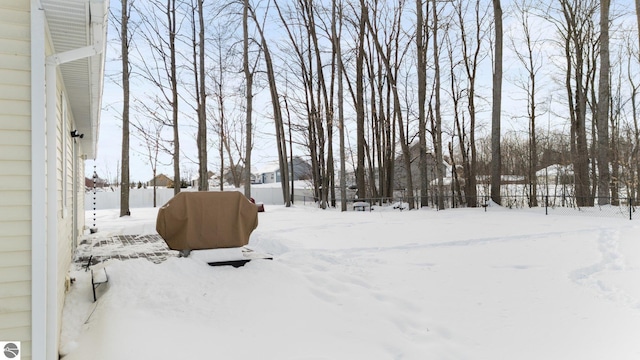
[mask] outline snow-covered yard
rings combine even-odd
[[[268,206],[251,238],[251,247],[274,255],[274,260],[252,261],[242,268],[214,267],[190,258],[171,258],[157,265],[144,259],[108,262],[109,282],[97,302],[93,303],[89,273],[75,270],[71,273],[77,280],[66,297],[61,338],[64,360],[89,359],[279,359],[349,359],[564,359],[640,359],[640,223],[619,218],[556,216],[491,207],[485,212],[481,209],[352,212],[326,211],[312,208]],[[134,209],[131,218],[118,219],[118,210],[97,211],[98,236],[155,233],[156,209]]]

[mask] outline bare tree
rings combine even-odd
[[[530,17],[532,5],[530,0],[525,0],[520,3],[514,4],[518,13],[520,25],[518,30],[522,33],[522,38],[511,38],[511,46],[518,60],[525,70],[526,77],[525,81],[520,79],[515,80],[517,86],[526,92],[527,114],[529,133],[529,140],[527,164],[528,193],[529,203],[531,207],[537,206],[537,179],[536,172],[538,165],[538,143],[537,138],[536,123],[538,115],[538,103],[537,101],[539,72],[543,65],[541,58],[536,52],[535,48],[539,47],[541,35],[534,36],[530,23]]]
[[[610,149],[611,177],[610,188],[612,205],[619,205],[619,196],[624,187],[627,187],[627,194],[629,194],[628,183],[626,182],[627,176],[631,170],[627,163],[631,153],[629,144],[631,143],[633,137],[626,138],[621,137],[622,131],[628,129],[625,123],[623,116],[626,99],[623,99],[623,85],[625,81],[624,75],[625,51],[623,50],[624,46],[620,44],[618,51],[614,51],[616,57],[611,69],[610,117],[609,115],[611,129],[610,138]],[[614,70],[616,74],[614,77]]]
[[[492,127],[491,131],[492,137],[491,145],[492,153],[491,162],[492,166],[491,171],[491,198],[496,204],[501,204],[501,180],[502,162],[500,145],[501,143],[501,109],[502,87],[503,37],[502,10],[500,0],[493,0],[495,36],[494,59],[493,84],[492,123]]]
[[[565,85],[567,92],[571,125],[571,146],[574,169],[575,193],[578,207],[592,205],[593,201],[590,192],[588,143],[586,133],[586,121],[588,80],[587,75],[590,69],[586,69],[588,49],[591,33],[589,27],[597,5],[595,1],[560,0],[561,10],[563,17],[563,22],[557,25],[559,31],[564,44],[566,63]]]
[[[391,95],[392,91],[391,83],[387,79],[388,74],[382,57],[396,58],[398,52],[396,44],[399,40],[394,34],[396,28],[395,23],[387,23],[388,18],[396,19],[400,6],[404,6],[404,1],[395,9],[388,8],[392,4],[373,2],[367,10],[371,12],[370,18],[371,26],[381,36],[380,43],[383,52],[379,51],[370,31],[365,38],[364,58],[366,73],[366,78],[363,84],[363,91],[369,95],[368,108],[368,114],[365,107],[365,120],[368,116],[369,121],[365,123],[364,151],[365,163],[370,171],[365,171],[367,186],[367,192],[371,198],[392,198],[394,189],[401,187],[395,180],[404,181],[406,177],[406,172],[400,176],[396,176],[395,172],[405,170],[395,168],[396,148],[396,117],[392,115]],[[397,77],[397,66],[393,67]],[[376,171],[378,176],[378,181],[376,181]]]
[[[365,8],[364,13],[366,25],[369,31],[371,32],[375,47],[382,59],[386,72],[386,76],[392,89],[393,99],[394,116],[398,124],[400,143],[403,155],[403,160],[406,173],[406,187],[407,197],[409,201],[409,209],[413,209],[415,205],[414,191],[411,170],[411,155],[408,142],[406,137],[401,104],[398,90],[397,75],[397,68],[393,70],[389,58],[385,53],[378,39],[378,33],[369,20],[367,7],[363,0],[361,0],[361,6]],[[401,7],[398,7],[395,22],[394,26],[400,26],[401,11]],[[398,37],[400,33],[398,30]]]
[[[133,1],[121,0],[121,13],[120,30],[122,69],[123,105],[122,114],[122,145],[121,164],[120,209],[120,217],[126,216],[130,216],[129,201],[130,175],[129,171],[130,133],[130,121],[129,117],[130,103],[130,79],[131,65],[129,61],[130,32],[128,28],[131,12],[131,8]]]
[[[337,0],[332,0],[332,38],[334,50],[333,55],[337,62],[337,68],[338,86],[337,90],[338,104],[338,119],[339,135],[340,157],[340,187],[341,209],[343,212],[347,210],[346,194],[346,170],[345,147],[344,111],[343,78],[343,70],[342,51],[340,42],[342,25],[342,3],[337,4]]]
[[[161,122],[165,126],[171,127],[173,136],[171,149],[164,149],[172,156],[172,160],[174,173],[173,178],[174,184],[180,184],[180,145],[179,116],[178,75],[176,53],[176,37],[179,27],[176,0],[166,0],[166,2],[156,0],[142,3],[142,7],[138,11],[142,30],[140,34],[145,43],[146,47],[136,47],[138,54],[138,64],[139,74],[147,83],[152,84],[155,90],[146,93],[150,101],[140,101],[139,104],[145,113],[150,114],[157,121]],[[174,186],[174,195],[180,191],[180,186]]]
[[[318,37],[316,30],[316,18],[313,0],[309,0],[304,8],[306,12],[305,22],[311,39],[311,44],[315,59],[316,67],[316,73],[318,86],[317,93],[317,102],[320,107],[315,115],[316,132],[318,135],[319,155],[318,159],[320,175],[320,185],[322,190],[320,194],[320,207],[325,209],[328,203],[330,172],[327,165],[332,162],[332,141],[333,113],[329,98],[325,79],[321,52]],[[324,122],[321,110],[319,109],[324,109]],[[327,132],[325,136],[325,126]]]
[[[640,0],[635,0],[636,19],[637,30],[637,34],[639,43],[640,46]]]
[[[442,167],[444,162],[443,157],[442,128],[441,101],[440,57],[440,46],[438,42],[438,12],[436,4],[436,0],[433,0],[433,47],[434,69],[434,99],[435,103],[433,109],[435,112],[435,116],[430,116],[432,125],[432,131],[431,131],[434,147],[436,167],[437,189],[437,205],[440,210],[444,210],[444,189],[443,172]]]
[[[360,0],[360,14],[358,20],[358,37],[356,55],[356,96],[355,100],[356,116],[356,145],[357,149],[356,178],[357,194],[359,198],[364,198],[367,196],[365,179],[365,122],[364,85],[363,80],[364,70],[366,23],[367,11],[362,0]]]
[[[314,195],[322,208],[326,208],[329,202],[329,191],[332,172],[329,168],[333,166],[332,153],[333,104],[327,89],[321,46],[318,37],[316,19],[316,11],[313,1],[296,1],[293,9],[289,8],[286,16],[276,0],[274,3],[280,18],[289,38],[299,69],[304,95],[302,116],[308,119],[307,134],[308,149],[311,155],[312,174],[314,189]]]
[[[286,142],[282,113],[273,63],[269,49],[263,29],[257,17],[253,8],[249,6],[249,10],[256,26],[257,30],[260,35],[269,85],[275,128],[279,162],[279,168],[281,176],[281,183],[284,203],[286,207],[291,207],[291,199],[289,185],[289,167],[287,155]]]
[[[177,19],[176,6],[176,0],[167,0],[166,15],[169,28],[169,78],[171,93],[172,122],[173,136],[173,149],[174,189],[174,195],[180,192],[181,186],[175,186],[175,184],[180,184],[180,147],[179,124],[179,104],[177,71],[176,48]]]
[[[416,0],[416,43],[418,94],[419,150],[420,186],[420,207],[428,206],[428,189],[427,166],[426,131],[426,116],[425,111],[427,78],[426,80],[427,62],[427,57],[426,57],[428,41],[428,31],[424,31],[426,24],[424,19],[423,4],[423,0]],[[426,14],[429,13],[427,8]]]
[[[469,121],[468,129],[464,129],[461,122],[456,122],[459,134],[461,151],[463,155],[463,164],[465,176],[465,196],[467,206],[473,207],[477,206],[477,153],[475,140],[477,123],[477,85],[479,65],[484,56],[481,52],[485,35],[486,12],[481,7],[481,1],[477,0],[471,4],[458,0],[454,7],[460,42],[459,49],[462,57],[461,61],[466,78],[466,87],[464,92],[466,96]],[[468,26],[469,21],[467,16],[470,6],[474,22],[472,27]]]
[[[176,49],[177,20],[176,5],[175,0],[167,0],[167,5],[166,10],[167,22],[169,29],[169,72],[168,70],[171,93],[170,101],[172,110],[173,145],[174,195],[180,192],[181,186],[175,186],[181,183],[180,176],[180,147],[179,124],[179,106],[178,83]]]
[[[160,153],[163,148],[162,142],[163,144],[162,134],[164,127],[164,123],[155,119],[151,119],[145,123],[144,123],[139,120],[131,124],[137,131],[137,137],[142,141],[146,151],[144,155],[145,156],[152,171],[152,178],[154,182],[153,191],[153,207],[157,207],[157,187],[155,183],[157,174],[157,169],[159,162],[159,157]]]
[[[249,65],[249,32],[248,28],[249,14],[249,0],[243,0],[243,7],[242,29],[243,33],[243,71],[245,79],[245,122],[246,128],[244,178],[244,193],[246,197],[251,198],[251,180],[252,176],[251,172],[252,160],[252,151],[253,145],[252,141],[253,127],[252,119],[253,107],[253,73]]]
[[[611,95],[610,82],[609,28],[609,14],[610,0],[602,0],[600,3],[600,48],[599,55],[600,63],[598,84],[598,93],[597,116],[596,122],[598,139],[597,143],[598,147],[597,151],[598,183],[598,205],[610,204],[610,170],[609,172],[610,160],[609,125],[609,108]]]
[[[241,121],[238,109],[235,105],[234,96],[236,92],[234,86],[235,78],[231,77],[239,68],[233,66],[238,63],[240,53],[236,51],[234,35],[232,27],[237,25],[233,22],[220,19],[213,27],[213,31],[209,36],[211,40],[211,49],[207,51],[212,64],[207,73],[211,81],[210,95],[214,101],[208,103],[209,110],[208,122],[211,128],[217,133],[218,143],[219,171],[220,175],[228,174],[223,178],[230,179],[236,189],[244,183],[244,164],[246,159],[244,155],[246,150],[245,144],[246,138],[244,130],[246,126],[246,115],[244,121]],[[225,181],[220,181],[219,188],[223,191]],[[250,190],[246,196],[251,197]]]
[[[630,89],[629,97],[631,105],[632,124],[629,126],[633,145],[630,152],[629,161],[630,172],[632,173],[628,188],[630,188],[630,197],[636,200],[640,192],[640,120],[638,115],[639,107],[637,102],[637,98],[640,87],[633,70],[635,64],[639,59],[637,54],[640,47],[634,47],[629,40],[626,47],[627,65],[627,69],[626,74]],[[635,3],[638,5],[637,9],[640,10],[640,0]],[[640,20],[637,24],[640,25]]]
[[[195,0],[197,4],[192,4],[191,12],[192,46],[192,68],[194,76],[196,109],[198,129],[197,133],[198,169],[198,191],[209,191],[208,175],[207,132],[207,110],[206,106],[207,90],[205,84],[206,73],[205,70],[205,32],[203,0]]]

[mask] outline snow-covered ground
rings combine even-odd
[[[109,282],[96,304],[92,302],[90,279],[85,271],[72,271],[77,280],[66,297],[61,338],[64,360],[183,359],[276,359],[280,360],[395,359],[546,359],[640,359],[640,223],[619,218],[556,216],[490,207],[487,211],[472,209],[399,211],[345,212],[302,207],[268,206],[251,238],[250,247],[273,254],[274,260],[252,261],[242,268],[214,267],[190,258],[172,258],[158,265],[143,259],[108,262]],[[97,211],[97,224],[100,234],[154,234],[156,209],[135,209],[131,218],[118,218],[117,210]]]

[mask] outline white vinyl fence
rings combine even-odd
[[[104,209],[118,209],[120,206],[120,188],[107,188],[94,191],[88,191],[85,195],[85,210],[90,210],[94,209],[94,199],[95,201],[95,209],[99,210]],[[279,205],[283,204],[282,190],[278,187],[254,187],[251,189],[252,195],[256,202],[271,205]],[[130,189],[129,200],[129,208],[138,208],[153,207],[153,188],[139,189]],[[156,203],[159,208],[172,198],[174,194],[174,189],[170,188],[157,188],[157,199]],[[312,197],[312,191],[305,189],[295,189],[296,196],[301,195]],[[224,191],[238,191],[243,192],[243,189],[230,189]],[[195,189],[188,188],[186,189],[181,189],[181,191],[195,191]]]

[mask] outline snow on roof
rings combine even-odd
[[[264,165],[259,171],[260,174],[266,173],[270,173],[277,172],[279,169],[279,162],[277,161],[273,161]]]
[[[548,176],[569,175],[573,174],[573,165],[571,164],[567,165],[553,164],[536,172],[536,176],[541,177]]]

